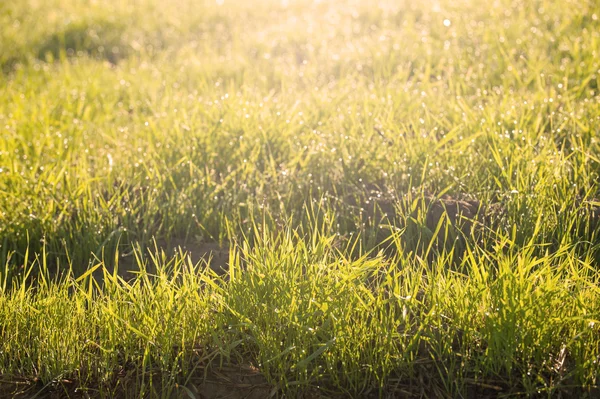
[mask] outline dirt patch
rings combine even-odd
[[[373,205],[363,207],[366,211],[365,215],[367,223],[372,224],[380,223],[396,225],[404,225],[409,221],[421,224],[432,232],[439,228],[443,231],[447,226],[452,227],[466,235],[470,235],[474,230],[486,226],[491,227],[505,212],[505,207],[499,203],[485,205],[478,200],[464,199],[456,199],[449,196],[438,198],[431,196],[422,196],[414,199],[406,198],[399,199],[379,198],[373,200]]]
[[[475,222],[479,218],[481,207],[481,202],[474,200],[456,200],[449,197],[435,200],[431,198],[425,198],[423,206],[427,209],[426,214],[426,224],[428,228],[432,230],[436,229],[442,219],[447,216],[447,220],[451,225],[456,226],[464,233],[468,233]]]
[[[225,367],[213,370],[207,378],[199,378],[195,381],[191,381],[186,388],[193,393],[196,397],[210,399],[239,399],[243,398],[248,399],[262,399],[276,396],[278,389],[267,382],[264,376],[260,373],[258,369],[248,366],[241,366],[237,367]]]
[[[249,364],[218,367],[212,367],[204,373],[204,368],[199,369],[196,375],[191,376],[186,385],[177,385],[169,387],[173,390],[168,397],[175,398],[222,399],[261,399],[282,397],[282,389],[267,381],[266,377],[256,368]],[[0,398],[7,398],[24,399],[34,397],[52,399],[80,398],[85,399],[106,397],[107,393],[113,397],[138,397],[136,383],[128,384],[122,379],[116,386],[105,386],[103,395],[97,387],[89,386],[85,387],[81,386],[79,381],[65,379],[45,384],[36,379],[14,378],[7,378],[3,381],[0,377]],[[293,396],[303,399],[317,399],[333,397],[347,397],[341,393],[332,395],[330,391],[327,395],[312,387],[304,387]],[[153,394],[146,395],[152,397],[164,393],[159,381],[152,389]],[[369,395],[364,397],[370,398],[375,396]]]
[[[207,262],[212,270],[219,274],[223,274],[228,270],[229,258],[229,247],[215,242],[204,242],[196,240],[188,240],[177,238],[172,238],[167,240],[163,239],[156,241],[156,246],[159,251],[163,251],[170,257],[180,253],[189,258],[194,265],[203,261]],[[151,251],[154,245],[149,245]]]
[[[485,206],[479,200],[469,199],[457,199],[445,194],[439,198],[429,194],[421,195],[401,195],[382,185],[365,183],[358,194],[344,198],[344,204],[351,207],[358,207],[362,213],[366,223],[373,225],[378,223],[393,224],[409,218],[422,222],[431,230],[435,230],[440,222],[448,222],[465,233],[469,231],[474,224],[488,224],[492,222],[492,217],[504,213],[504,206],[500,203],[496,203]]]
[[[206,242],[190,239],[188,240],[180,238],[171,238],[169,239],[160,239],[145,243],[140,244],[142,257],[146,264],[146,270],[153,274],[155,266],[151,259],[152,256],[157,255],[160,257],[164,252],[167,260],[179,255],[190,260],[193,266],[205,261],[209,268],[220,276],[227,272],[229,263],[229,246],[225,244],[221,245],[215,242]],[[139,269],[138,262],[136,255],[133,251],[122,252],[119,257],[118,274],[126,280],[133,279]],[[98,269],[93,275],[98,279],[102,280],[102,270]],[[110,266],[107,267],[112,270]]]

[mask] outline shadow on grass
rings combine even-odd
[[[62,30],[53,34],[41,41],[38,46],[37,55],[38,59],[49,61],[66,56],[77,56],[86,55],[115,64],[129,54],[130,48],[124,40],[125,25],[104,21],[91,22],[93,23],[84,22],[74,23],[69,25]]]
[[[130,55],[132,50],[126,39],[125,33],[126,25],[103,20],[95,21],[82,21],[69,24],[59,30],[39,39],[31,44],[28,48],[12,48],[0,61],[0,71],[5,74],[11,73],[19,64],[25,64],[39,60],[51,63],[57,60],[85,56],[115,64]]]

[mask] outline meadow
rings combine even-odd
[[[45,0],[0,0],[0,397],[149,398],[380,397],[599,397],[600,391],[600,3],[595,0],[374,0],[214,0]]]

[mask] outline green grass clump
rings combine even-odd
[[[101,396],[200,396],[210,380],[229,367],[250,370],[257,385],[285,395],[393,395],[460,396],[516,394],[539,396],[597,394],[598,372],[600,178],[599,103],[600,6],[597,1],[501,0],[488,4],[472,1],[256,1],[123,1],[26,0],[0,3],[0,345],[0,392]],[[205,250],[210,247],[229,252],[229,269],[221,275]],[[170,242],[186,244],[174,257]]]
[[[77,279],[70,273],[52,281],[42,261],[33,261],[25,269],[41,268],[37,284],[28,284],[26,279],[1,292],[0,313],[2,320],[0,351],[4,382],[27,376],[43,384],[14,385],[12,392],[32,393],[42,389],[74,394],[79,391],[102,397],[127,396],[171,397],[201,390],[205,373],[217,372],[222,364],[246,364],[259,369],[274,390],[295,395],[309,391],[326,396],[344,393],[354,396],[412,394],[464,395],[497,393],[514,394],[583,394],[597,383],[600,336],[598,329],[600,275],[588,259],[579,259],[570,246],[540,259],[533,255],[533,247],[518,249],[506,238],[507,253],[468,252],[457,271],[446,268],[442,257],[434,265],[399,250],[392,259],[377,255],[352,259],[343,255],[336,237],[323,235],[323,229],[314,229],[310,241],[288,229],[281,234],[263,234],[252,243],[245,241],[232,248],[230,273],[225,277],[216,276],[205,264],[195,266],[181,255],[169,260],[159,253],[151,257],[155,272],[150,275],[148,262],[139,261],[137,277],[128,282],[99,263]],[[402,237],[394,234],[394,243]]]

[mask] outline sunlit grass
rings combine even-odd
[[[146,264],[140,263],[138,277],[128,283],[99,264],[77,279],[71,273],[53,282],[37,261],[27,267],[43,269],[37,284],[17,283],[1,293],[0,312],[3,321],[0,348],[6,377],[34,376],[53,388],[98,392],[105,396],[154,394],[162,397],[197,389],[206,370],[218,370],[219,364],[248,364],[259,369],[273,386],[288,392],[320,387],[327,392],[346,392],[359,397],[373,391],[383,393],[420,392],[422,382],[446,396],[485,391],[486,383],[499,391],[553,394],[596,384],[598,351],[598,272],[588,259],[580,259],[568,245],[543,258],[534,257],[532,246],[516,250],[506,238],[507,252],[495,254],[469,251],[456,271],[448,269],[442,259],[432,264],[401,252],[389,259],[380,256],[351,259],[341,254],[335,236],[324,236],[321,229],[313,230],[309,241],[289,230],[277,235],[267,234],[233,249],[231,275],[221,279],[203,265],[194,266],[180,257],[167,261],[153,257],[157,271],[149,275]],[[94,270],[102,270],[102,283],[91,277]],[[395,243],[403,237],[394,235]],[[35,391],[33,383],[26,390]]]
[[[596,1],[393,1],[290,1],[158,2],[32,0],[0,3],[0,316],[0,387],[31,392],[85,390],[91,397],[197,395],[202,379],[224,365],[250,366],[281,394],[398,395],[457,396],[506,394],[545,395],[597,393],[600,308],[598,281],[600,206],[599,94],[600,6]],[[221,276],[181,255],[171,258],[157,244],[175,238],[192,243],[217,243],[231,252],[229,272]]]

